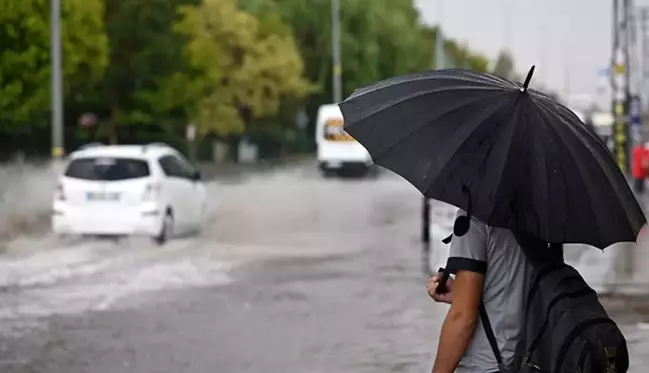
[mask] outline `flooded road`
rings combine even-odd
[[[388,174],[366,179],[322,179],[311,163],[239,180],[210,184],[211,214],[200,237],[179,238],[161,249],[142,238],[117,241],[62,240],[47,236],[24,238],[8,244],[0,261],[0,371],[64,373],[89,372],[247,372],[418,372],[430,369],[445,307],[435,304],[427,297],[420,259],[419,194],[400,178]]]
[[[105,240],[59,239],[50,236],[26,237],[4,244],[0,258],[0,372],[95,373],[131,372],[136,373],[213,373],[429,372],[446,306],[433,303],[426,294],[419,239],[421,198],[417,191],[401,179],[385,172],[375,179],[322,179],[311,163],[241,178],[228,178],[209,184],[210,213],[200,236],[175,239],[162,248],[145,239]],[[644,371],[649,334],[639,319],[628,320],[621,317],[634,361],[632,373]]]

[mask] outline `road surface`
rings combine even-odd
[[[136,373],[235,373],[424,372],[430,369],[441,323],[447,308],[433,303],[426,294],[419,239],[420,198],[415,189],[399,178],[386,173],[375,179],[321,179],[311,164],[209,185],[211,213],[200,237],[180,238],[161,248],[142,238],[118,241],[62,240],[50,236],[24,237],[5,244],[0,259],[0,372],[95,373],[131,372]],[[645,340],[635,320],[628,326],[638,344]]]

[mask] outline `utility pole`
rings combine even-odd
[[[629,28],[630,0],[613,0],[613,42],[611,66],[612,101],[612,110],[614,117],[613,137],[614,141],[614,156],[621,171],[629,177],[630,157],[629,104],[630,99],[629,82],[630,77],[629,68]],[[622,259],[624,273],[628,276],[632,276],[634,268],[634,255],[633,250],[625,250]]]
[[[634,35],[633,8],[634,10],[633,0],[624,0],[623,37],[625,38],[624,49],[624,53],[626,62],[625,77],[625,84],[626,90],[625,90],[627,110],[627,116],[629,112],[628,107],[633,91],[634,79],[635,62],[633,59]]]
[[[613,0],[613,42],[611,66],[612,104],[612,111],[615,118],[613,131],[614,147],[614,156],[621,170],[624,174],[628,174],[629,166],[629,135],[627,107],[627,103],[629,96],[628,45],[628,13],[629,0]]]
[[[442,22],[444,10],[443,5],[443,0],[437,0],[437,25],[435,45],[435,55],[434,68],[437,70],[447,68],[447,60],[446,55],[444,38],[442,28]]]
[[[501,0],[501,4],[503,17],[503,37],[504,49],[506,52],[513,53],[511,29],[512,18],[511,17],[511,7],[513,6],[512,1],[508,0]]]
[[[649,63],[646,62],[649,57],[649,8],[645,7],[641,9],[639,22],[640,44],[641,51],[640,54],[640,86],[640,95],[643,103],[646,105],[649,98]]]
[[[538,48],[537,51],[538,64],[539,68],[537,69],[538,73],[538,82],[545,82],[546,77],[545,72],[547,70],[546,57],[546,48],[545,43],[543,37],[545,33],[545,21],[543,17],[537,17],[536,31],[538,40],[537,41]]]
[[[571,55],[570,44],[565,44],[563,52],[563,81],[564,91],[566,102],[570,103],[572,98],[571,97],[572,92],[570,70]]]
[[[61,5],[59,0],[51,0],[51,74],[52,78],[51,83],[51,101],[52,111],[51,118],[52,124],[51,131],[51,155],[56,159],[61,158],[64,154],[63,131],[64,133],[63,120],[63,103],[62,80],[62,67],[61,44],[60,21]]]
[[[342,101],[342,77],[341,54],[341,44],[340,16],[340,0],[331,0],[332,14],[332,46],[333,68],[333,102],[338,103]]]
[[[439,25],[436,32],[435,51],[435,57],[434,66],[436,70],[442,69],[446,68],[446,58],[445,53],[444,38],[442,33],[442,29]]]
[[[629,115],[630,140],[633,148],[634,146],[644,144],[644,135],[642,115],[642,110],[644,82],[644,64],[642,60],[642,52],[640,48],[645,41],[646,35],[645,33],[647,18],[646,8],[635,7],[632,2],[629,6],[629,20],[630,24],[629,31],[629,48],[630,62],[629,67],[631,80],[630,89],[630,93],[627,111]]]

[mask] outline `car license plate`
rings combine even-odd
[[[88,201],[115,201],[119,199],[119,193],[110,193],[90,192],[86,192],[86,197]]]
[[[329,161],[328,164],[329,167],[332,168],[340,168],[342,164],[342,162],[338,161]]]

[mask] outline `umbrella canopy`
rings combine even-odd
[[[603,141],[569,109],[544,94],[527,88],[533,72],[533,66],[523,85],[491,75],[460,69],[446,69],[396,77],[356,91],[340,105],[345,121],[345,130],[368,149],[375,163],[401,175],[428,197],[458,206],[488,224],[531,234],[550,243],[585,243],[602,249],[616,242],[634,242],[646,219],[625,178]],[[467,218],[459,229],[459,234],[468,229]]]

